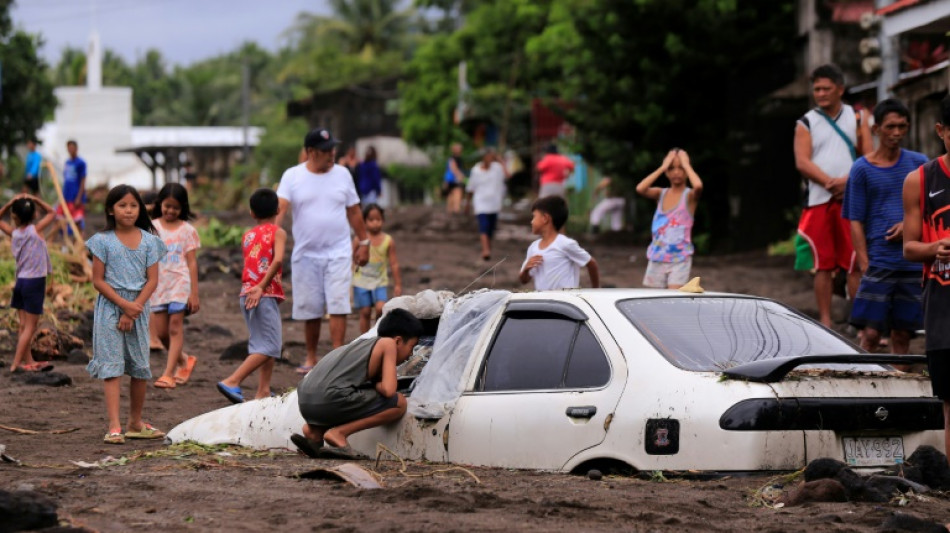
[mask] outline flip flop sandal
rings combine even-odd
[[[174,378],[177,385],[182,385],[188,382],[198,359],[194,356],[188,355],[185,365],[181,366],[177,369]]]
[[[349,445],[342,447],[335,447],[327,445],[320,450],[320,458],[352,460],[365,459],[366,456],[352,449]]]
[[[246,402],[240,387],[229,387],[223,384],[223,382],[218,382],[216,386],[219,392],[223,395],[230,401],[235,404]]]
[[[294,433],[290,438],[291,442],[295,445],[300,452],[311,458],[318,458],[320,455],[320,451],[323,446],[322,442],[318,443],[314,442],[302,435]]]
[[[124,436],[129,439],[157,439],[165,437],[165,433],[151,425],[147,423],[143,423],[142,429],[138,431],[127,431]]]
[[[297,367],[296,366],[295,373],[300,374],[304,375],[310,372],[314,367],[314,365],[301,365]]]
[[[171,378],[166,377],[162,376],[156,380],[153,387],[159,388],[170,389],[175,389],[176,385],[175,381]]]
[[[111,432],[106,434],[103,440],[104,443],[109,444],[125,444],[125,437],[121,432]]]

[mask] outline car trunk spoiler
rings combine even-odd
[[[729,378],[757,382],[772,383],[781,381],[786,375],[799,366],[822,363],[855,364],[913,364],[926,363],[926,357],[922,355],[906,355],[858,353],[854,354],[844,354],[797,356],[754,361],[733,367],[723,371],[723,375]]]

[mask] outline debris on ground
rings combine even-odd
[[[365,469],[354,463],[343,463],[343,464],[327,468],[319,468],[298,474],[298,477],[305,479],[327,479],[343,481],[362,489],[380,489],[384,488],[380,481],[375,477],[373,473]]]

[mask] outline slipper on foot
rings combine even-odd
[[[137,431],[127,431],[124,436],[129,439],[157,439],[165,437],[165,433],[151,425],[147,423],[144,423],[141,429]]]
[[[351,460],[365,459],[366,456],[352,449],[349,445],[341,447],[335,447],[328,445],[320,450],[320,458],[340,459]]]
[[[171,378],[164,376],[162,376],[156,380],[153,387],[159,388],[174,389],[176,385],[175,381]]]
[[[177,369],[174,377],[176,384],[182,385],[188,382],[198,359],[194,356],[188,355],[186,358],[186,363]]]
[[[311,458],[318,458],[320,455],[320,451],[323,447],[323,442],[317,443],[300,434],[295,433],[291,435],[290,439],[299,451]]]
[[[241,391],[240,387],[230,387],[219,381],[216,386],[219,391],[223,395],[230,401],[235,404],[245,402],[242,391]]]
[[[104,443],[111,444],[125,444],[125,439],[124,435],[120,432],[111,432],[106,434],[103,440]]]
[[[313,369],[314,365],[301,365],[295,368],[295,370],[297,374],[305,374],[309,373],[309,371]]]

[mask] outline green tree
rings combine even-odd
[[[45,73],[48,66],[38,53],[42,45],[40,38],[20,30],[14,30],[9,12],[13,0],[0,0],[0,147],[10,152],[18,145],[34,135],[46,118],[52,114],[56,104],[52,84]]]
[[[530,142],[530,103],[542,67],[528,64],[525,49],[528,41],[543,31],[547,22],[550,0],[494,0],[480,3],[466,15],[464,27],[448,35],[434,36],[417,51],[407,67],[407,81],[402,84],[400,118],[404,135],[411,143],[424,145],[441,144],[457,136],[455,123],[461,119],[472,118],[488,121],[499,128],[500,144],[526,149]],[[464,59],[467,71],[467,82],[471,89],[459,96],[458,80],[458,65]],[[461,118],[456,112],[458,102],[468,111]]]

